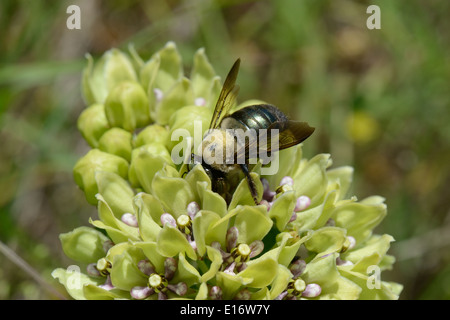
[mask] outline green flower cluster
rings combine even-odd
[[[194,134],[194,121],[202,121],[204,131],[208,128],[214,106],[221,87],[221,82],[202,50],[196,52],[190,77],[184,77],[181,57],[174,43],[169,43],[145,62],[131,49],[129,55],[115,49],[107,51],[97,63],[88,55],[88,64],[83,74],[82,87],[87,107],[79,117],[78,128],[92,149],[78,161],[74,169],[75,182],[84,192],[89,203],[98,206],[98,217],[90,220],[91,227],[83,226],[60,236],[64,253],[77,262],[77,268],[58,268],[52,273],[75,299],[348,299],[397,299],[402,285],[380,281],[379,272],[392,267],[395,258],[386,254],[393,236],[373,234],[373,230],[387,214],[383,198],[375,196],[359,201],[354,197],[346,198],[352,179],[352,167],[330,168],[331,162],[329,154],[320,154],[309,160],[302,157],[301,145],[284,150],[278,154],[280,163],[277,175],[260,176],[260,164],[255,166],[251,174],[263,199],[259,205],[255,205],[245,179],[236,188],[229,203],[211,189],[211,180],[200,164],[186,173],[186,165],[175,165],[170,154],[179,141],[172,141],[171,136],[175,129],[183,128]]]

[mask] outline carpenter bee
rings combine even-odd
[[[247,183],[255,204],[258,204],[262,195],[258,195],[256,185],[250,174],[249,168],[250,160],[259,159],[270,156],[272,152],[282,150],[298,144],[305,140],[314,132],[314,128],[309,126],[306,122],[300,122],[289,120],[286,115],[274,106],[268,104],[252,105],[243,108],[229,114],[240,88],[235,84],[240,64],[240,58],[234,64],[227,76],[217,101],[208,131],[204,134],[202,142],[196,154],[191,153],[191,164],[201,164],[212,181],[212,189],[223,196],[228,204],[235,187],[240,180],[238,173],[242,172],[245,176]]]

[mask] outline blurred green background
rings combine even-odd
[[[318,129],[305,145],[307,157],[322,152],[331,153],[335,166],[350,165],[355,167],[354,193],[360,199],[373,194],[385,196],[389,215],[375,231],[394,235],[396,241],[389,252],[398,258],[393,270],[382,273],[383,280],[392,280],[405,285],[400,299],[450,299],[450,147],[450,18],[450,2],[435,0],[384,0],[362,1],[341,0],[213,1],[130,1],[109,0],[35,1],[1,0],[0,8],[0,241],[26,261],[35,272],[24,272],[5,255],[5,246],[0,253],[0,299],[58,299],[62,289],[49,275],[54,268],[71,264],[62,252],[58,234],[88,223],[88,218],[95,215],[95,208],[89,205],[74,183],[71,170],[77,160],[89,149],[76,128],[77,117],[85,106],[80,93],[81,72],[86,62],[84,55],[88,52],[97,57],[113,46],[126,50],[131,42],[145,60],[169,40],[176,41],[189,75],[193,54],[199,47],[203,47],[217,72],[223,77],[237,57],[242,57],[239,101],[256,98],[275,104],[293,118],[306,121]],[[381,8],[381,30],[370,30],[366,27],[367,7],[375,3]],[[68,30],[66,9],[71,3],[81,7],[81,30]]]

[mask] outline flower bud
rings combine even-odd
[[[112,89],[108,95],[105,102],[105,110],[106,116],[111,126],[116,127],[120,127],[129,131],[134,131],[136,128],[146,126],[150,121],[150,114],[148,98],[144,90],[138,82],[127,81],[121,83]]]
[[[110,126],[106,117],[104,105],[97,103],[85,109],[80,115],[77,122],[77,126],[83,137],[88,143],[92,148],[98,148],[99,140],[104,133],[108,130]]]
[[[322,289],[321,289],[320,285],[313,283],[312,284],[308,284],[302,294],[303,297],[313,298],[318,296],[319,295],[320,295]]]
[[[296,201],[296,205],[294,209],[295,213],[296,212],[302,211],[309,207],[310,203],[311,205],[311,200],[309,197],[305,196],[299,196]]]
[[[92,149],[76,163],[73,171],[75,182],[85,193],[86,198],[89,203],[94,205],[97,204],[97,200],[95,196],[98,192],[98,187],[95,178],[95,171],[106,171],[115,173],[124,178],[126,178],[128,173],[128,165],[127,161],[120,157],[107,153],[101,151],[97,149]]]
[[[112,128],[105,132],[100,139],[98,144],[98,148],[102,151],[119,156],[130,162],[131,158],[132,146],[131,147],[132,134],[124,129],[118,128]]]
[[[137,148],[147,144],[158,143],[162,145],[166,144],[168,137],[168,132],[166,128],[157,124],[153,124],[148,126],[140,132],[137,135],[134,141],[134,147]]]
[[[88,63],[87,67],[83,70],[82,87],[83,95],[87,103],[87,104],[100,103],[104,103],[105,100],[109,92],[120,82],[129,80],[133,81],[137,81],[137,76],[131,61],[127,55],[117,49],[108,50],[94,66],[93,58],[89,55],[87,55]]]

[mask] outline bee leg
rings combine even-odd
[[[254,182],[250,175],[248,168],[249,167],[245,164],[240,164],[240,166],[243,172],[246,177],[249,188],[254,201],[257,206],[259,203],[258,198],[258,194],[255,183]]]

